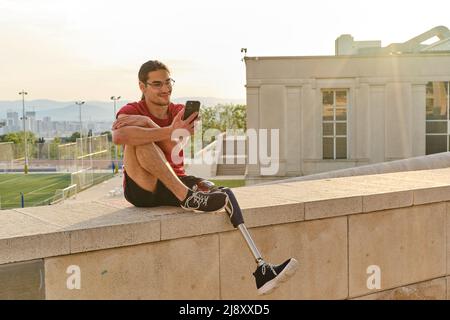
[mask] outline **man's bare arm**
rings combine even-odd
[[[112,133],[113,142],[116,144],[125,145],[132,145],[134,146],[147,144],[153,142],[158,142],[171,139],[172,127],[156,128],[147,128],[135,126],[126,126],[121,128],[113,130]]]
[[[155,123],[152,119],[146,116],[140,115],[134,115],[120,114],[117,119],[113,124],[112,128],[113,132],[113,137],[115,134],[118,139],[122,141],[121,136],[122,132],[116,132],[114,135],[114,131],[128,126],[132,126],[146,128],[160,128],[160,126]],[[166,152],[170,152],[177,143],[176,141],[172,141],[170,137],[167,139],[155,141],[149,141],[152,142],[156,142],[161,149]],[[117,144],[119,143],[113,142]]]
[[[181,118],[185,112],[179,112],[175,117],[170,127],[164,127],[162,128],[148,117],[139,115],[132,115],[120,114],[117,119],[113,124],[112,132],[113,138],[113,142],[116,144],[121,144],[140,145],[154,142],[165,152],[170,152],[176,146],[178,142],[171,139],[171,135],[174,130],[178,128],[183,128],[188,130],[192,135],[193,131],[193,125],[192,121],[199,113],[194,113],[184,121]],[[121,130],[127,127],[132,127],[150,130],[155,130],[156,133],[150,133],[147,131],[137,130],[139,131]],[[160,131],[158,130],[170,128],[168,137],[164,138],[166,130]],[[142,135],[136,139],[135,139],[138,135]]]
[[[173,147],[178,143],[171,140],[172,132],[178,129],[183,129],[187,130],[192,134],[194,125],[192,121],[198,113],[194,113],[185,120],[181,119],[184,113],[185,112],[179,112],[174,118],[171,125],[167,127],[160,127],[155,124],[156,127],[150,128],[128,125],[112,130],[113,141],[115,144],[134,145],[141,145],[155,142],[165,151],[171,151]],[[119,115],[119,120],[126,117],[126,115]]]
[[[148,127],[146,128],[154,127],[155,124],[149,117],[141,115],[134,115],[120,114],[117,119],[113,124],[112,127],[113,130],[121,128],[125,126],[129,126]]]

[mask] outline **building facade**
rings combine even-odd
[[[380,41],[367,41],[357,42],[349,35],[343,35],[336,40],[336,56],[284,57],[246,57],[247,128],[262,129],[279,129],[279,155],[271,155],[272,161],[279,161],[277,175],[265,176],[261,174],[262,163],[248,164],[246,176],[254,182],[276,179],[281,177],[305,175],[369,164],[449,151],[450,130],[449,126],[450,32],[446,27],[436,27],[404,43],[395,44],[382,48]],[[422,43],[431,38],[437,40],[430,44]]]

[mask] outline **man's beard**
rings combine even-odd
[[[164,103],[157,101],[153,101],[153,104],[160,106],[166,106],[170,103],[170,99],[167,103],[165,101]]]
[[[168,106],[166,105],[170,104],[170,97],[169,95],[168,100],[167,102],[163,102],[159,99],[163,99],[163,98],[152,100],[151,102],[156,105],[161,106]]]

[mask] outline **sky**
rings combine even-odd
[[[94,100],[107,101],[111,95],[121,96],[126,100],[140,99],[137,77],[138,68],[146,61],[157,59],[167,64],[175,81],[172,97],[201,96],[245,100],[245,64],[242,60],[241,48],[247,48],[247,56],[293,56],[334,55],[335,39],[342,34],[351,34],[356,41],[381,40],[383,46],[396,42],[404,42],[438,25],[450,26],[450,0],[409,1],[391,0],[364,1],[358,0],[273,1],[259,0],[219,0],[215,1],[191,0],[142,1],[138,0],[0,0],[0,100],[19,100],[18,92],[23,89],[28,92],[27,99],[76,100]]]

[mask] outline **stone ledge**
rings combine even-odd
[[[45,299],[44,261],[42,259],[5,265],[0,265],[0,300],[40,300]]]
[[[352,298],[352,300],[447,300],[447,284],[448,278],[444,277],[434,279],[405,286],[387,290],[359,297]]]
[[[348,217],[349,269],[349,297],[356,297],[380,291],[367,288],[368,267],[374,265],[379,267],[381,279],[381,290],[391,289],[435,278],[446,276],[447,218],[447,202],[436,203],[406,208],[391,209],[384,211],[356,215]]]
[[[0,211],[0,264],[112,248],[229,231],[233,229],[224,211],[211,214],[187,212],[177,207],[135,208],[123,199],[110,199],[112,200],[80,203],[68,201],[60,205]],[[450,200],[450,168],[415,171],[309,181],[283,183],[272,185],[244,187],[233,189],[243,209],[246,225],[250,228],[378,211],[412,206]]]

